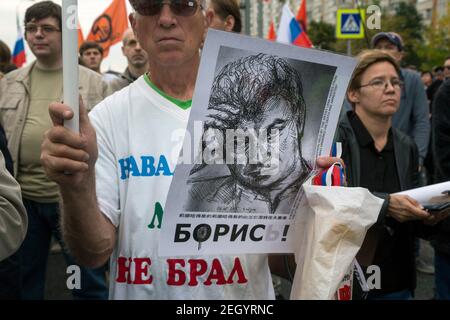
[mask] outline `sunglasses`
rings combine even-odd
[[[170,6],[171,11],[176,15],[185,17],[194,15],[197,11],[199,7],[203,7],[196,1],[188,0],[165,0],[167,1],[159,0],[134,0],[130,2],[137,13],[143,16],[154,16],[160,14],[164,5],[166,4]]]

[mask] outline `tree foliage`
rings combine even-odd
[[[308,35],[313,43],[315,47],[326,50],[334,50],[334,46],[336,41],[335,36],[335,29],[333,25],[322,21],[319,22],[313,21],[309,24]]]
[[[403,39],[405,56],[402,62],[403,66],[413,65],[422,70],[431,70],[433,67],[442,65],[445,58],[450,56],[450,6],[449,4],[447,14],[437,21],[436,25],[427,27],[424,25],[422,16],[417,10],[415,4],[408,2],[399,2],[394,9],[385,7],[381,7],[381,30],[366,30],[366,38],[358,40],[351,40],[352,54],[355,55],[364,50],[369,48],[371,38],[377,33],[381,31],[387,32],[391,31],[399,33]],[[339,40],[335,39],[335,26],[324,22],[316,22],[312,21],[307,32],[315,46],[324,49],[343,53],[347,53],[347,40]],[[363,1],[364,8],[371,4],[379,4],[378,0],[372,1]]]
[[[432,70],[434,67],[443,65],[444,59],[450,55],[450,7],[449,5],[446,15],[439,19],[434,27],[430,26],[425,29],[424,36],[424,42],[419,45],[416,52],[421,60],[421,70]]]

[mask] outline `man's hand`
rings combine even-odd
[[[402,223],[409,221],[416,220],[425,220],[430,218],[430,214],[426,211],[424,209],[417,201],[410,197],[405,195],[390,195],[388,210],[389,215],[399,222]]]
[[[337,157],[319,157],[317,160],[317,164],[320,169],[327,169],[331,166],[336,163],[340,163],[344,169],[345,167],[345,165],[342,159]]]
[[[84,188],[89,178],[94,178],[95,174],[94,168],[98,154],[95,131],[90,122],[84,105],[80,97],[80,132],[79,134],[64,127],[64,121],[69,120],[73,118],[73,113],[69,106],[59,103],[50,104],[49,111],[54,127],[46,132],[41,148],[41,161],[48,177],[59,184],[61,188],[67,187],[73,189]]]

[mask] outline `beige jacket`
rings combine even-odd
[[[19,150],[19,146],[29,107],[30,77],[30,73],[34,64],[30,66],[13,71],[7,74],[0,82],[0,122],[5,131],[8,142],[8,146],[14,163],[14,173],[17,175]],[[88,110],[92,108],[110,94],[110,90],[107,84],[102,81],[101,75],[94,72],[80,65],[79,72],[79,91]],[[58,100],[62,101],[63,97]]]
[[[14,253],[18,249],[25,237],[27,229],[27,214],[24,206],[22,202],[21,191],[19,185],[6,169],[3,155],[0,151],[0,262]]]

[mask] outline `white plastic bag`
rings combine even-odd
[[[291,293],[291,299],[313,300],[328,300],[335,299],[335,295],[341,282],[350,269],[357,253],[362,244],[368,229],[376,222],[383,203],[383,199],[377,198],[365,188],[329,187],[311,185],[311,178],[303,186],[304,191],[303,204],[299,207],[294,228],[297,239],[295,253],[297,265]]]

